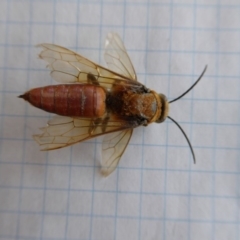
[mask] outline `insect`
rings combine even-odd
[[[36,141],[42,148],[42,150],[51,150],[65,147],[97,136],[104,135],[102,146],[102,166],[101,171],[104,176],[109,175],[116,167],[130,140],[134,128],[147,125],[154,122],[161,123],[167,118],[173,121],[180,129],[184,135],[188,143],[195,163],[195,157],[193,149],[190,142],[185,133],[178,123],[168,115],[169,111],[169,104],[179,99],[189,92],[199,81],[202,77],[206,70],[207,66],[197,80],[187,91],[177,98],[169,102],[165,96],[147,88],[137,80],[135,71],[121,39],[116,33],[109,33],[106,39],[104,56],[109,69],[101,66],[68,49],[52,44],[39,44],[42,49],[39,55],[40,58],[48,62],[47,66],[51,71],[50,75],[61,84],[48,86],[32,89],[19,96],[27,101],[34,106],[48,112],[58,114],[48,121],[48,126],[41,128],[42,133],[33,136]]]

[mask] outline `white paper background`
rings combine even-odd
[[[0,0],[0,7],[0,144],[0,239],[88,239],[103,240],[121,239],[142,240],[153,239],[236,240],[240,238],[239,194],[240,150],[240,9],[239,0],[204,0],[114,1],[106,0],[100,1],[8,0]],[[44,42],[59,44],[74,50],[96,62],[103,64],[103,50],[105,35],[111,31],[118,32],[123,40],[138,74],[138,79],[148,87],[165,94],[169,99],[173,99],[187,89],[198,77],[207,63],[208,70],[201,82],[186,97],[171,105],[170,115],[180,123],[191,140],[197,159],[197,164],[193,166],[191,153],[183,136],[177,127],[169,121],[136,130],[117,170],[109,178],[102,178],[99,173],[99,162],[101,155],[101,139],[88,141],[65,149],[49,152],[41,152],[31,136],[41,127],[45,125],[50,115],[32,107],[16,97],[31,88],[53,83],[43,62],[36,58],[39,49],[34,48],[36,44]]]

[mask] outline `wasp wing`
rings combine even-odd
[[[105,43],[105,52],[104,56],[109,68],[113,71],[137,82],[137,77],[134,68],[128,55],[124,45],[121,39],[117,33],[108,33]],[[101,171],[104,176],[107,176],[113,172],[117,166],[130,140],[132,135],[133,129],[125,130],[108,134],[104,137],[102,147],[102,167]]]
[[[105,52],[104,56],[108,66],[111,70],[124,76],[132,80],[136,80],[137,82],[137,77],[134,68],[126,50],[126,49],[121,39],[117,33],[109,33],[107,36],[105,43]]]
[[[122,84],[132,86],[142,86],[142,84],[138,83],[127,78],[119,73],[116,73],[99,65],[76,53],[66,48],[57,45],[44,43],[37,46],[44,48],[43,49],[38,56],[49,63],[47,66],[51,71],[50,75],[54,78],[53,79],[61,83],[84,83],[101,85],[103,87],[107,89],[111,89],[114,84]]]
[[[102,164],[101,173],[105,176],[107,176],[113,172],[116,168],[120,159],[126,148],[130,140],[133,130],[134,129],[129,129],[125,130],[108,134],[104,137],[102,148]]]
[[[132,128],[137,126],[137,123],[133,121],[131,123],[130,121],[126,122],[127,121],[114,120],[113,118],[109,117],[95,119],[85,118],[77,118],[62,116],[56,116],[48,121],[48,125],[45,127],[40,129],[43,133],[33,136],[34,138],[42,148],[41,150],[51,150],[61,148],[95,137],[105,134],[126,129]]]
[[[135,80],[137,80],[135,71],[121,39],[116,33],[111,33],[107,35],[106,44],[105,59],[111,71],[66,48],[52,44],[39,44],[43,49],[39,56],[50,64],[47,66],[51,71],[51,76],[57,81],[63,83],[84,83],[97,84],[109,90],[115,85],[120,84],[125,86],[129,86],[137,88],[143,86]],[[42,134],[34,136],[35,140],[44,148],[41,150],[48,150],[60,148],[94,137],[104,134],[114,132],[104,137],[103,144],[103,173],[106,177],[115,169],[132,135],[132,128],[137,126],[137,123],[121,122],[111,119],[106,122],[104,119],[83,119],[59,116],[50,120],[46,128],[42,128],[43,132]],[[116,130],[121,132],[115,134]]]

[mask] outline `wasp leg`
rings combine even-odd
[[[88,73],[87,76],[88,82],[94,85],[99,85],[99,82],[98,81],[94,75],[90,73]]]

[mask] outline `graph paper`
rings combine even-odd
[[[0,240],[25,239],[118,240],[122,239],[141,240],[227,240],[240,240],[240,124],[240,0],[155,0],[150,1],[72,0],[0,0],[0,7],[0,152]],[[37,58],[39,50],[35,45],[41,43],[52,43],[64,46],[106,67],[103,59],[105,38],[108,32],[116,32],[121,36],[138,75],[138,80],[149,88],[166,95],[169,100],[174,99],[188,89],[198,77],[207,64],[207,72],[197,86],[182,99],[170,105],[170,116],[178,122],[189,137],[195,152],[197,163],[193,164],[192,155],[184,137],[175,124],[168,120],[160,124],[154,124],[136,129],[117,169],[108,178],[103,178],[99,172],[101,156],[101,139],[94,139],[63,149],[47,152],[42,152],[32,138],[33,134],[39,133],[39,128],[44,127],[52,115],[31,106],[17,96],[32,88],[54,84],[43,61]]]

